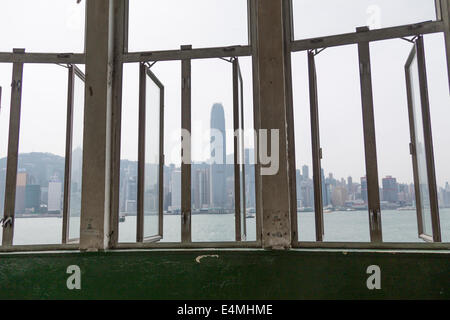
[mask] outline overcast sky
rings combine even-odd
[[[184,44],[191,44],[195,47],[209,47],[247,44],[246,0],[130,0],[129,50],[133,51],[177,49]],[[320,123],[325,173],[333,172],[336,178],[351,176],[356,180],[363,176],[365,169],[357,51],[356,46],[327,49],[317,56]],[[409,133],[404,75],[404,64],[412,45],[402,39],[371,43],[372,66],[379,169],[380,176],[393,175],[403,182],[412,182],[411,160],[408,149]],[[15,47],[24,47],[30,52],[82,52],[84,47],[84,1],[77,5],[75,0],[0,0],[0,51],[10,51]],[[385,27],[434,19],[434,0],[340,0],[294,0],[294,28],[296,39],[354,31],[355,27],[369,24],[372,28]],[[24,74],[20,152],[50,152],[64,155],[67,82],[67,70],[61,66],[26,65]],[[425,36],[428,74],[438,185],[450,180],[450,134],[448,129],[450,120],[450,102],[446,72],[444,43],[441,35]],[[218,59],[192,61],[192,103],[193,135],[202,139],[207,147],[210,111],[213,103],[220,102],[224,104],[227,129],[232,129],[232,94],[231,63]],[[176,148],[181,120],[180,105],[181,99],[180,62],[158,62],[152,69],[166,87],[165,133],[166,163],[178,162],[179,158]],[[311,152],[306,54],[296,52],[293,56],[293,74],[297,165],[311,164]],[[138,65],[125,65],[124,85],[122,155],[124,159],[137,160]],[[0,64],[0,85],[4,88],[0,116],[0,157],[6,156],[11,74],[11,65]],[[253,125],[251,58],[241,58],[241,65],[244,79],[245,115],[247,128]],[[82,84],[77,81],[76,98],[77,116],[75,120],[75,148],[81,141],[83,91]],[[207,152],[196,144],[193,153],[194,160],[205,160]],[[227,151],[232,151],[232,138],[230,134],[227,138]],[[246,147],[253,147],[248,140]]]

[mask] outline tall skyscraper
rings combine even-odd
[[[225,123],[225,118],[223,106],[222,104],[217,103],[213,105],[211,112],[211,161],[212,159],[211,168],[211,182],[210,186],[211,190],[211,206],[217,208],[224,208],[226,203],[226,146]]]
[[[17,173],[16,192],[15,209],[15,213],[17,213],[21,214],[25,213],[25,197],[27,181],[27,173],[24,171]]]
[[[62,208],[62,184],[56,177],[52,177],[48,185],[48,212],[51,213],[60,213]]]
[[[382,179],[383,191],[383,200],[386,201],[394,203],[398,201],[398,187],[397,180],[391,176],[388,176]]]
[[[170,210],[174,211],[182,209],[181,208],[181,170],[174,170],[173,172],[172,170],[171,185],[171,205]]]
[[[193,178],[192,193],[193,199],[192,203],[194,208],[198,209],[209,208],[210,202],[210,172],[209,168],[202,165],[197,165],[193,166],[193,173],[192,171]]]
[[[361,197],[365,204],[366,203],[368,202],[368,196],[367,181],[366,177],[361,177]]]
[[[303,178],[304,180],[308,180],[309,178],[309,167],[306,165],[305,164],[302,168]]]

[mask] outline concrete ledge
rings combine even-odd
[[[295,249],[287,251],[270,251],[254,249],[193,249],[189,250],[129,250],[89,253],[70,251],[64,252],[0,253],[0,299],[210,299],[450,299],[450,251],[365,250],[311,249]],[[366,271],[370,265],[379,265],[381,272],[381,290],[368,290],[366,283],[369,276]],[[81,271],[81,290],[68,290],[66,283],[69,276],[66,268],[71,265],[78,265]]]

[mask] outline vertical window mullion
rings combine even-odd
[[[414,181],[415,196],[416,210],[418,226],[418,236],[421,237],[424,233],[423,217],[422,206],[422,200],[420,195],[419,176],[418,162],[416,150],[416,137],[415,122],[413,112],[413,98],[412,85],[410,73],[410,64],[413,58],[417,54],[415,45],[408,58],[408,60],[405,66],[405,73],[407,93],[409,123],[410,131],[410,153],[412,157],[412,162]]]
[[[164,102],[165,104],[164,95],[165,93],[164,86],[160,86],[160,116],[159,149],[159,153],[160,157],[159,164],[159,190],[158,194],[159,208],[158,206],[159,214],[159,236],[163,237],[164,217],[163,209],[164,207],[164,200],[163,196],[164,188],[164,166],[165,162],[164,147]]]
[[[433,242],[441,242],[441,237],[439,213],[438,196],[435,172],[434,153],[433,146],[431,122],[427,82],[423,37],[419,36],[416,41],[417,55],[421,98],[423,125],[425,143],[426,159],[426,163],[428,179],[428,183],[431,211],[433,238]]]
[[[182,121],[181,125],[182,131],[182,151],[181,174],[181,239],[182,243],[188,243],[192,241],[191,230],[191,150],[191,59],[183,59],[181,65],[182,63],[182,102],[181,109]],[[192,49],[192,46],[188,45],[180,47],[183,50],[188,50]]]
[[[363,121],[366,169],[368,193],[368,205],[371,242],[382,242],[382,230],[378,176],[377,159],[375,130],[374,117],[371,73],[370,52],[369,42],[359,42],[358,45],[360,76],[361,94]],[[363,32],[368,30],[367,26],[362,28],[357,28],[357,32]]]
[[[233,73],[233,115],[234,145],[234,176],[235,210],[235,237],[236,241],[242,241],[241,218],[241,210],[240,169],[240,153],[239,148],[240,144],[239,121],[239,92],[238,67],[238,63],[237,58],[234,58],[232,63]]]
[[[8,148],[5,193],[5,199],[3,223],[3,227],[2,246],[9,246],[13,244],[15,210],[16,188],[18,161],[18,156],[20,125],[21,105],[22,93],[23,69],[24,64],[20,62],[15,62],[13,65],[11,91],[10,118]],[[14,54],[22,54],[26,51],[23,49],[13,49]]]
[[[246,197],[245,190],[246,192],[245,175],[245,153],[244,136],[245,138],[244,131],[244,96],[243,92],[244,92],[242,75],[239,63],[237,59],[238,81],[239,79],[240,94],[239,98],[240,102],[241,124],[240,128],[241,144],[241,154],[240,152],[242,163],[241,162],[242,170],[242,189],[243,187],[242,197],[240,200],[242,204],[243,216],[242,214],[243,220],[243,235],[247,238],[246,217]],[[241,239],[244,240],[246,239]]]
[[[308,51],[308,61],[309,83],[310,105],[311,136],[312,142],[313,179],[314,185],[314,197],[315,217],[316,237],[316,241],[323,241],[324,229],[322,190],[321,167],[320,135],[319,124],[318,104],[317,87],[317,77],[315,63],[314,51]]]
[[[136,242],[143,242],[144,234],[144,206],[145,160],[145,136],[146,130],[145,126],[146,112],[145,108],[146,106],[146,67],[144,63],[140,63],[139,84],[139,103],[138,138],[138,171],[137,202],[137,223]]]
[[[70,203],[71,175],[72,159],[72,148],[73,126],[74,93],[74,87],[75,77],[74,68],[71,64],[68,68],[68,85],[67,106],[66,139],[65,162],[64,184],[63,203],[63,216],[62,239],[62,243],[65,244],[69,241],[69,225],[70,221],[69,217]]]

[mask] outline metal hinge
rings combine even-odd
[[[409,143],[410,154],[413,155],[415,155],[415,148],[413,143]]]

